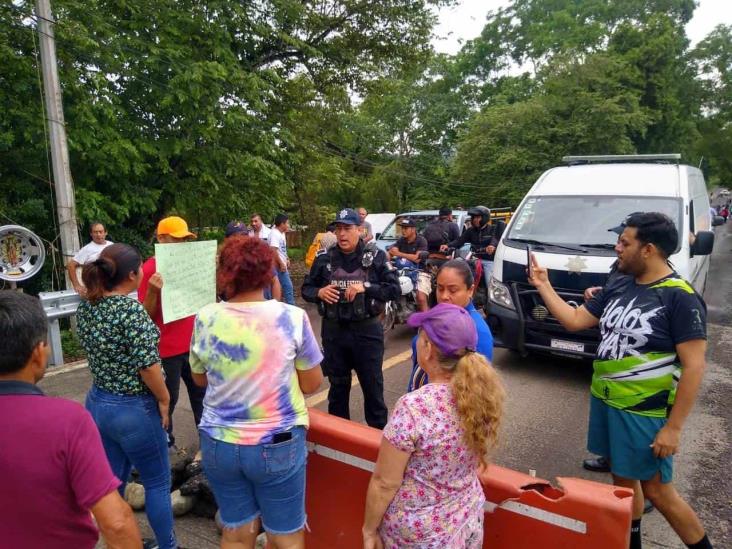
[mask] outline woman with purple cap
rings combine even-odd
[[[428,384],[400,398],[384,431],[376,467],[368,488],[363,534],[365,549],[414,547],[427,548],[480,548],[483,542],[483,507],[485,500],[478,476],[478,468],[487,465],[489,452],[495,445],[502,413],[504,391],[498,375],[482,354],[476,352],[478,336],[469,312],[457,305],[442,303],[427,312],[412,314],[407,324],[420,329],[416,346],[419,366],[430,376]]]

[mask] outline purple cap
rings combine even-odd
[[[425,331],[428,337],[440,350],[445,356],[454,357],[461,350],[476,351],[478,337],[474,322],[465,308],[454,305],[444,303],[438,305],[426,312],[412,314],[406,323],[412,327],[421,328]]]

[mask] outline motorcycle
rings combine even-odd
[[[412,314],[417,311],[416,287],[415,280],[419,271],[416,267],[398,261],[392,262],[396,267],[401,290],[400,299],[386,302],[384,311],[381,317],[381,323],[384,332],[388,332],[398,324],[405,324],[408,317]]]
[[[473,303],[477,310],[482,311],[487,315],[488,301],[488,290],[483,271],[483,263],[478,259],[473,256],[473,252],[471,251],[466,253],[466,257],[465,259],[469,264],[473,273],[474,278],[473,293]]]
[[[488,303],[488,293],[483,274],[483,264],[474,254],[474,252],[468,249],[462,249],[448,248],[444,254],[431,254],[426,264],[426,269],[430,273],[432,281],[432,291],[429,298],[430,308],[437,304],[436,291],[436,282],[437,274],[441,265],[449,260],[460,259],[467,262],[473,274],[474,281],[473,286],[473,303],[478,310],[486,310]]]

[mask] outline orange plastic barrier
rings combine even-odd
[[[627,549],[631,518],[632,491],[618,487],[574,478],[558,478],[562,489],[554,488],[546,481],[497,466],[492,466],[481,476],[486,498],[483,548],[499,549],[558,548]],[[364,512],[367,486],[377,457],[381,431],[330,415],[310,408],[310,428],[308,432],[308,451],[306,506],[309,530],[306,536],[306,546],[310,549],[356,549],[362,546],[361,528]]]

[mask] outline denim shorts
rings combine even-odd
[[[659,430],[665,425],[667,419],[644,416],[624,411],[608,405],[596,397],[591,395],[590,413],[587,448],[590,452],[604,457],[609,460],[612,473],[620,477],[633,480],[651,480],[659,471],[661,483],[671,482],[673,475],[673,455],[662,459],[654,456],[651,446]]]
[[[261,516],[262,524],[266,532],[276,535],[286,535],[302,530],[306,522],[305,507],[305,481],[307,452],[305,427],[292,428],[292,438],[286,442],[251,445],[239,445],[216,440],[200,430],[203,467],[220,510],[221,520],[225,528],[234,529],[248,523]]]

